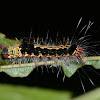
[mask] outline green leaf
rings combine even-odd
[[[96,89],[91,91],[77,97],[70,100],[100,100],[100,88],[98,88]]]
[[[0,72],[4,72],[8,74],[9,76],[14,77],[24,77],[28,76],[35,67],[36,66],[30,66],[32,67],[28,66],[30,67],[26,66],[28,67],[23,67],[15,68],[11,67],[13,68],[8,68],[0,69]]]
[[[71,77],[77,71],[77,69],[79,69],[80,67],[82,67],[82,64],[80,62],[77,61],[77,59],[73,58],[72,59],[70,58],[69,62],[68,63],[62,62],[61,65],[66,76],[68,77]],[[68,64],[68,63],[70,63]]]
[[[0,84],[0,100],[71,100],[72,95],[71,92],[67,91],[60,91],[62,90],[58,91],[60,90],[46,89],[40,88],[34,87],[36,88],[21,86],[7,85]]]
[[[85,62],[86,65],[91,65],[96,69],[100,69],[100,60],[92,60],[90,61],[91,60]]]
[[[6,46],[7,47],[17,45],[15,44],[20,45],[21,43],[21,41],[18,41],[6,38],[6,36],[4,34],[0,33],[0,44]]]

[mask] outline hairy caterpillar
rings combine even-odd
[[[89,24],[84,26],[81,30],[78,35],[80,35],[85,29],[84,35],[80,38],[77,40],[76,40],[78,36],[75,37],[76,32],[75,30],[75,34],[74,32],[72,39],[69,41],[68,37],[66,41],[64,39],[64,43],[61,43],[59,41],[55,41],[60,43],[54,43],[53,46],[48,42],[46,42],[51,40],[47,40],[43,45],[43,42],[45,42],[40,40],[40,43],[38,37],[36,42],[32,37],[27,41],[27,40],[25,37],[23,40],[21,44],[22,45],[15,45],[14,47],[10,47],[8,48],[4,46],[0,45],[0,47],[2,50],[2,51],[1,55],[3,59],[4,59],[11,64],[14,63],[16,64],[20,62],[21,63],[35,62],[36,63],[40,61],[41,61],[45,62],[50,60],[54,60],[56,64],[59,59],[65,61],[66,64],[69,65],[67,60],[71,58],[75,58],[76,59],[80,62],[82,63],[81,59],[83,56],[87,56],[88,54],[87,49],[85,44],[85,48],[83,45],[86,41],[87,40],[83,41],[83,40],[88,37],[90,36],[86,36],[86,34],[88,30],[93,23],[90,21],[89,20]],[[77,26],[76,30],[79,26],[81,22],[82,18],[80,18],[80,19]],[[24,60],[27,59],[26,61]]]
[[[13,47],[9,46],[11,47],[8,48],[4,46],[0,45],[0,47],[2,50],[1,55],[2,59],[3,59],[9,64],[14,64],[12,65],[20,64],[35,63],[36,67],[38,62],[44,62],[46,66],[47,64],[48,66],[48,61],[54,61],[54,64],[57,66],[61,65],[62,67],[61,62],[62,62],[66,65],[66,69],[68,66],[69,68],[71,64],[75,64],[74,62],[78,63],[79,64],[84,65],[84,63],[82,59],[85,55],[85,57],[89,55],[96,55],[97,53],[92,51],[92,52],[89,51],[90,45],[89,47],[90,41],[88,44],[88,42],[90,35],[86,35],[87,32],[93,23],[90,20],[88,24],[83,27],[82,28],[78,33],[78,35],[76,34],[77,32],[77,30],[82,20],[82,18],[80,18],[80,19],[77,26],[75,31],[71,39],[67,38],[67,40],[63,39],[64,42],[59,41],[56,39],[57,41],[52,42],[52,44],[50,44],[50,39],[47,39],[47,38],[44,40],[37,38],[37,40],[32,37],[27,40],[25,37],[20,45],[16,45]],[[77,38],[80,36],[81,36],[81,38]],[[83,35],[81,34],[84,33]],[[90,50],[92,50],[91,48]],[[92,46],[93,48],[93,45]]]
[[[49,59],[55,59],[53,58],[58,59],[62,59],[60,58],[64,59],[67,59],[67,57],[71,57],[75,58],[80,57],[82,52],[82,48],[78,46],[75,44],[70,45],[70,44],[63,45],[53,46],[46,46],[38,44],[34,44],[33,42],[33,44],[29,44],[25,42],[21,42],[23,43],[19,46],[17,45],[13,47],[6,48],[5,46],[1,46],[2,51],[1,55],[3,59],[10,60],[14,60],[22,58],[23,60],[23,58],[27,58],[28,56],[28,59],[31,58],[31,63],[35,58],[37,60],[39,57],[41,61],[42,58],[45,62],[46,61]],[[33,60],[32,59],[33,57]]]
[[[93,23],[90,20],[87,26],[86,24],[80,31],[79,33],[75,38],[75,36],[77,29],[79,26],[82,20],[82,18],[81,17],[79,21],[76,29],[70,41],[68,37],[66,41],[65,38],[63,44],[61,41],[57,41],[52,45],[50,44],[50,40],[48,40],[45,42],[41,40],[40,41],[38,37],[36,41],[34,41],[36,40],[31,37],[27,42],[27,40],[25,37],[23,40],[21,44],[22,45],[15,45],[14,47],[10,47],[8,48],[4,46],[0,45],[0,47],[2,50],[1,55],[2,59],[6,60],[8,64],[16,64],[21,63],[19,64],[30,63],[36,63],[41,61],[44,62],[51,61],[51,60],[55,61],[56,66],[57,65],[60,65],[60,63],[58,63],[58,60],[64,61],[64,64],[65,62],[68,66],[70,64],[69,61],[73,59],[76,60],[77,60],[78,64],[79,63],[85,64],[84,63],[81,59],[82,57],[87,56],[91,53],[87,52],[88,46],[89,43],[85,44],[85,46],[84,47],[84,43],[86,43],[88,39],[84,40],[86,38],[90,36],[91,35],[86,35],[87,32]],[[78,37],[84,30],[84,35],[80,38],[78,39]],[[76,40],[77,38],[78,40]]]
[[[79,21],[76,29],[75,32],[71,38],[72,39],[70,39],[66,37],[68,39],[63,39],[64,42],[60,41],[60,40],[56,42],[50,41],[50,39],[46,40],[38,39],[40,38],[35,39],[32,37],[28,39],[24,38],[21,44],[20,45],[16,45],[12,47],[11,46],[7,48],[7,47],[0,45],[1,50],[2,48],[2,54],[1,52],[2,59],[6,61],[8,63],[6,64],[15,65],[19,64],[35,63],[35,66],[37,66],[38,62],[44,62],[44,65],[48,65],[48,61],[54,61],[54,65],[57,66],[58,69],[56,70],[58,71],[57,76],[57,78],[61,70],[60,64],[62,66],[60,61],[62,61],[66,66],[66,68],[70,68],[71,66],[69,65],[74,64],[72,65],[76,64],[73,62],[78,62],[76,63],[84,65],[84,62],[82,60],[83,57],[98,55],[98,52],[95,52],[94,47],[95,44],[88,41],[91,36],[86,34],[89,29],[93,23],[90,20],[89,23],[87,25],[83,26],[81,30],[78,32],[77,33],[77,29],[81,23],[82,17]],[[64,80],[65,78],[65,73],[63,79]],[[71,76],[72,75],[68,76],[71,77]],[[51,64],[53,67],[52,63]],[[93,85],[92,81],[91,82]],[[82,85],[83,87],[83,82]],[[73,67],[75,67],[74,65]],[[72,71],[71,69],[70,71]],[[79,72],[78,70],[77,72]],[[83,88],[84,90],[84,87]]]

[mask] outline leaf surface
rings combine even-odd
[[[30,66],[32,67],[28,66],[30,67],[26,67],[12,68],[8,68],[0,69],[0,72],[5,72],[6,73],[12,77],[24,77],[28,76],[35,67],[36,66]]]
[[[69,64],[67,64],[64,62],[61,63],[61,65],[65,74],[67,77],[71,77],[77,70],[78,69],[83,66],[82,65],[80,62],[79,62],[74,58],[69,60]]]

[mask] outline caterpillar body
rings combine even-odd
[[[66,59],[68,57],[77,58],[81,56],[82,52],[82,48],[78,46],[75,44],[70,45],[70,44],[51,46],[48,45],[46,46],[40,44],[36,44],[32,43],[28,44],[27,42],[22,42],[21,45],[15,45],[14,47],[10,47],[8,48],[4,46],[1,46],[2,51],[1,54],[2,59],[4,59],[8,61],[11,61],[12,64],[14,60],[22,59],[27,58],[27,59],[31,59],[30,63],[31,62],[35,62],[33,60],[40,58],[38,59],[42,60],[43,58],[43,61],[47,61],[51,59],[56,59],[57,62],[57,59]],[[23,63],[22,61],[21,63]]]
[[[84,56],[88,56],[86,55],[91,54],[94,52],[90,53],[87,50],[89,46],[88,45],[87,40],[89,39],[83,40],[89,36],[88,34],[86,37],[86,34],[89,29],[93,23],[90,21],[89,20],[89,24],[84,26],[76,37],[75,36],[77,29],[79,26],[82,20],[82,18],[80,18],[80,19],[77,26],[76,30],[70,42],[69,43],[69,39],[66,39],[68,40],[63,42],[65,43],[56,44],[55,42],[55,45],[50,45],[49,42],[46,41],[44,45],[41,41],[39,44],[39,40],[37,37],[37,41],[34,41],[34,39],[30,38],[29,41],[25,41],[28,39],[24,38],[23,40],[21,44],[22,45],[15,45],[14,47],[10,47],[8,48],[4,46],[0,45],[0,47],[2,50],[1,55],[2,59],[6,60],[7,62],[11,64],[14,63],[16,64],[21,63],[36,63],[41,62],[39,61],[46,62],[51,60],[55,60],[56,65],[58,60],[63,60],[68,65],[69,61],[66,61],[70,58],[74,58],[72,59],[78,60],[79,63],[83,63],[81,59]],[[79,38],[76,42],[77,37],[84,31],[85,31],[83,35],[83,37]],[[83,44],[86,43],[85,45]]]
[[[64,73],[63,82],[65,78],[65,74],[68,77],[70,77],[75,73],[77,69],[85,65],[85,64],[82,58],[85,56],[85,57],[90,56],[98,55],[98,52],[95,51],[94,48],[95,47],[99,45],[99,44],[96,45],[97,42],[93,42],[88,41],[89,39],[87,38],[91,36],[90,35],[86,35],[87,32],[93,23],[90,21],[89,20],[89,24],[85,25],[80,31],[78,35],[75,38],[76,31],[75,32],[70,42],[69,43],[69,39],[68,39],[62,43],[58,43],[60,44],[54,43],[53,45],[48,42],[42,43],[40,39],[40,42],[36,41],[33,39],[29,39],[29,41],[25,41],[28,39],[23,39],[22,43],[20,45],[16,45],[12,47],[10,46],[8,49],[6,46],[0,45],[0,47],[2,50],[1,54],[1,58],[7,62],[7,64],[10,64],[11,67],[8,66],[6,67],[5,66],[1,67],[1,69],[6,68],[8,68],[8,69],[13,67],[13,64],[19,65],[20,66],[18,66],[14,68],[20,67],[22,67],[26,65],[28,68],[27,63],[31,63],[30,64],[31,67],[35,65],[36,66],[41,65],[51,65],[60,67],[57,69],[62,70],[60,66],[62,66]],[[76,38],[83,32],[84,32],[83,36],[78,39]],[[81,18],[78,23],[76,30],[78,28],[81,22],[82,18]],[[85,92],[83,84],[81,78],[80,78],[83,89],[84,91]],[[52,63],[50,63],[48,64],[48,61],[54,61],[53,65]],[[39,62],[46,62],[41,64],[36,64]],[[89,81],[93,84],[93,83],[89,77]],[[58,78],[59,72],[59,71],[58,71],[57,76]],[[64,63],[62,65],[60,62],[60,61]],[[92,63],[88,65],[95,65]],[[98,63],[98,65],[100,61],[99,59]],[[23,65],[21,66],[20,65],[21,63]],[[79,72],[77,71],[79,75],[80,76]],[[93,62],[95,62],[94,60]],[[12,67],[11,65],[12,63]],[[86,75],[87,77],[87,74]]]

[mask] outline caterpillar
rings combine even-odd
[[[29,43],[25,41],[24,41],[20,44],[22,45],[15,45],[14,47],[10,47],[8,48],[4,46],[0,46],[0,47],[2,50],[1,55],[2,59],[9,60],[7,61],[12,61],[9,63],[13,63],[14,60],[16,60],[16,61],[21,58],[21,59],[28,58],[26,59],[31,59],[30,63],[31,61],[32,63],[34,59],[35,60],[39,58],[41,61],[43,58],[43,61],[47,61],[49,58],[49,60],[52,59],[67,59],[69,57],[76,58],[81,57],[82,52],[82,48],[78,46],[75,44],[69,44],[69,43],[64,45],[60,45],[52,46],[47,45],[35,44],[32,42]],[[22,61],[21,63],[23,63]]]
[[[17,64],[21,65],[20,64],[34,63],[36,67],[37,65],[37,63],[40,62],[44,62],[45,65],[48,65],[48,61],[54,61],[54,65],[59,66],[59,65],[64,66],[66,65],[66,68],[77,63],[80,64],[77,66],[85,65],[84,60],[83,62],[82,58],[87,56],[90,55],[96,55],[96,52],[88,52],[88,49],[90,49],[90,46],[87,46],[91,43],[86,41],[88,41],[88,37],[90,37],[90,35],[86,35],[87,32],[91,26],[92,26],[93,22],[89,21],[89,23],[83,27],[82,28],[79,32],[77,36],[75,37],[78,28],[82,20],[82,18],[80,18],[80,19],[77,26],[75,31],[71,39],[71,41],[68,37],[66,41],[64,38],[64,42],[59,41],[58,42],[56,38],[56,42],[51,42],[54,44],[52,45],[51,46],[50,41],[47,37],[44,42],[42,39],[37,38],[37,40],[36,40],[32,37],[30,37],[27,41],[27,38],[24,38],[20,45],[16,45],[12,47],[11,46],[7,48],[6,46],[0,45],[0,47],[2,50],[1,54],[1,58],[7,62],[7,64],[17,65]],[[79,40],[78,37],[82,34],[80,33],[84,33]],[[73,72],[74,74],[77,68],[76,69],[75,68]],[[71,77],[72,74],[68,76],[69,77]],[[62,63],[63,61],[63,65]],[[51,64],[52,66],[52,63]]]
[[[84,49],[80,43],[79,41],[79,44],[76,40],[76,37],[74,40],[74,38],[75,33],[69,43],[69,39],[66,40],[68,41],[63,41],[66,43],[62,44],[56,45],[51,46],[48,41],[44,46],[43,44],[38,42],[39,41],[38,38],[36,43],[32,38],[27,41],[26,40],[28,39],[24,38],[23,40],[21,44],[22,45],[15,45],[14,47],[10,47],[8,48],[4,46],[0,45],[0,47],[2,50],[1,55],[2,59],[9,61],[11,63],[13,63],[15,61],[16,64],[19,59],[21,63],[25,63],[26,62],[22,60],[25,59],[30,59],[30,63],[31,62],[37,61],[37,59],[45,61],[47,61],[51,59],[56,59],[56,61],[59,59],[64,59],[66,60],[68,58],[77,58],[78,60],[81,59],[82,56],[85,55]],[[80,38],[80,42],[81,41],[88,36],[85,36],[86,33],[90,27],[93,23],[89,21],[89,25],[88,23],[87,28],[86,25],[85,25],[79,33],[80,34],[86,27],[85,34],[84,32],[84,37]],[[78,23],[77,27],[77,29],[80,24],[82,19],[81,17]]]
[[[27,38],[24,38],[20,45],[16,44],[16,45],[12,47],[12,46],[7,47],[3,45],[0,45],[1,50],[2,50],[1,54],[1,58],[6,61],[7,64],[14,65],[27,64],[35,63],[35,66],[38,66],[37,62],[45,62],[42,64],[47,65],[53,65],[51,64],[53,63],[49,64],[48,61],[54,61],[54,66],[58,66],[57,68],[60,68],[57,70],[61,70],[61,67],[59,66],[66,66],[64,67],[67,68],[62,71],[66,70],[70,72],[66,72],[68,74],[65,74],[65,72],[64,71],[63,82],[65,78],[65,75],[68,77],[70,77],[77,71],[79,75],[80,79],[84,92],[85,92],[84,86],[81,79],[81,76],[78,70],[77,69],[81,67],[79,67],[76,66],[78,65],[79,64],[79,66],[83,66],[85,65],[82,59],[83,59],[83,57],[98,55],[100,55],[94,49],[95,46],[98,46],[98,42],[96,45],[94,41],[93,42],[87,41],[89,40],[91,36],[86,34],[88,30],[89,30],[93,23],[94,22],[89,21],[89,22],[87,25],[83,26],[81,30],[77,33],[77,30],[82,20],[82,18],[81,18],[78,23],[77,27],[71,39],[67,38],[67,40],[64,39],[64,42],[60,42],[60,40],[55,42],[52,42],[52,45],[50,42],[44,41],[41,39],[37,38],[37,40],[36,40],[32,37],[27,40]],[[17,72],[18,69],[11,70],[9,75],[13,77],[25,77],[25,75],[15,75],[11,75],[12,71],[14,71],[13,73]],[[8,67],[8,72],[4,70],[1,69],[5,67],[2,67],[0,65],[0,71],[3,71],[7,73],[9,72],[9,68],[13,69],[12,68],[14,67]],[[89,81],[93,84],[92,80],[88,77]],[[78,38],[79,34],[82,37]],[[57,76],[58,78],[59,72],[59,71],[58,71]],[[32,71],[34,69],[30,67]],[[77,67],[76,70],[75,68],[74,68],[73,67]],[[26,70],[29,68],[28,66]],[[25,72],[23,70],[23,72],[21,74]],[[49,38],[48,41],[50,41]],[[60,63],[63,62],[63,64]],[[75,36],[76,33],[76,38]],[[99,61],[100,63],[100,60],[98,60]],[[26,75],[27,76],[30,74]],[[42,65],[41,63],[40,65]],[[74,64],[75,66],[73,66]],[[87,77],[87,74],[86,75]]]

